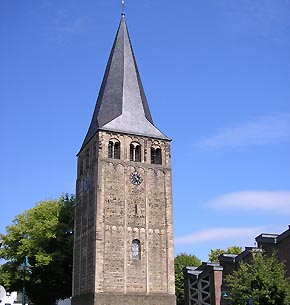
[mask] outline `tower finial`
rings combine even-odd
[[[125,11],[124,13],[125,9],[125,0],[122,0],[122,15],[125,15]]]

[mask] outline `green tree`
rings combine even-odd
[[[226,249],[227,250],[217,249],[211,249],[210,254],[208,256],[209,261],[212,262],[218,262],[218,257],[222,254],[240,254],[242,251],[242,247],[236,246],[231,246]]]
[[[187,253],[181,253],[176,256],[174,260],[175,274],[175,292],[177,300],[177,305],[183,305],[184,303],[184,278],[182,269],[187,266],[198,266],[202,263],[201,262],[195,255],[185,254]]]
[[[6,228],[6,234],[0,234],[0,239],[3,239],[3,244],[0,250],[0,258],[3,258],[7,262],[0,266],[0,275],[1,284],[10,290],[16,290],[20,291],[22,287],[23,274],[18,268],[23,261],[24,257],[28,256],[30,264],[33,265],[32,272],[26,272],[26,293],[30,300],[36,305],[54,305],[56,300],[65,298],[71,296],[72,268],[73,238],[74,213],[73,209],[74,201],[74,197],[66,195],[57,200],[42,201],[33,208],[19,215],[13,220],[13,224]]]
[[[260,253],[253,253],[253,261],[250,263],[241,263],[239,269],[232,274],[226,277],[226,282],[229,288],[228,290],[229,294],[229,300],[230,304],[241,305],[248,304],[249,299],[252,298],[255,305],[290,305],[290,286],[289,282],[285,277],[285,268],[284,264],[279,262],[274,255],[269,257]]]

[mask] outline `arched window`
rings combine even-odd
[[[139,145],[137,145],[135,149],[135,161],[137,162],[141,162],[141,146]]]
[[[130,145],[130,161],[139,162],[141,162],[141,146],[140,144],[136,142],[132,142]]]
[[[108,148],[108,158],[112,158],[113,156],[113,149],[114,143],[111,141],[109,141]]]
[[[151,149],[151,164],[162,164],[162,157],[161,148],[157,146],[152,146]]]
[[[115,142],[114,149],[114,155],[113,153],[114,157],[112,158],[116,159],[120,159],[120,142],[116,141],[118,142]]]
[[[141,257],[141,248],[140,241],[138,239],[134,239],[132,242],[131,247],[132,255],[132,259],[139,259],[140,261]]]
[[[120,143],[119,141],[115,139],[111,139],[109,142],[108,147],[108,158],[119,159],[120,159]]]

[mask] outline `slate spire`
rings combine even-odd
[[[121,19],[105,72],[90,126],[81,149],[85,146],[98,130],[105,130],[151,137],[162,139],[168,139],[164,134],[157,129],[154,125],[141,81],[133,51],[129,36],[124,13],[122,13]]]

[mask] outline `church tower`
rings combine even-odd
[[[90,126],[78,155],[78,163],[76,187],[75,228],[72,305],[175,305],[172,204],[172,186],[170,156],[170,139],[155,127],[150,113],[133,52],[127,29],[124,12],[121,20],[107,65]]]

